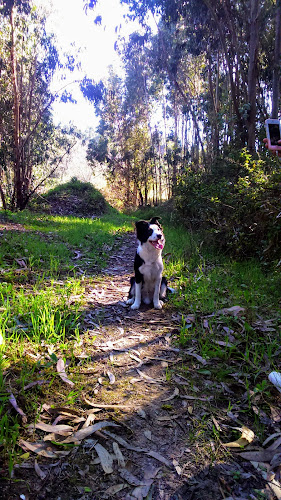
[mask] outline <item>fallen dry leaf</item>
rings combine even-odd
[[[173,399],[177,396],[179,395],[179,389],[176,387],[172,395],[164,399],[162,399],[162,403],[163,402],[169,401]]]
[[[223,309],[218,311],[217,314],[219,315],[223,314],[224,315],[231,314],[229,315],[237,316],[245,311],[245,308],[238,306],[233,306],[229,308],[225,308]]]
[[[138,500],[142,500],[145,498],[151,498],[150,496],[148,497],[149,491],[153,482],[153,480],[157,474],[160,469],[151,469],[150,467],[144,471],[144,475],[142,481],[144,484],[141,486],[137,486],[132,492],[132,496]]]
[[[129,355],[131,359],[135,360],[137,362],[141,365],[142,363],[141,359],[138,357],[130,353]]]
[[[181,395],[180,397],[181,399],[194,400],[205,401],[209,401],[214,398],[212,397],[214,396],[205,397],[189,396],[188,394],[187,396]]]
[[[281,486],[279,482],[270,471],[270,465],[266,463],[259,463],[255,461],[251,461],[252,464],[255,468],[260,474],[263,478],[264,480],[268,482],[269,490],[270,488],[273,492],[276,498],[279,500],[281,499]]]
[[[84,399],[85,403],[94,408],[103,409],[114,409],[131,410],[132,408],[131,406],[125,405],[120,405],[118,404],[114,405],[94,403],[91,402],[85,398]]]
[[[25,413],[23,411],[18,405],[15,397],[11,391],[10,393],[9,402],[19,414],[22,418],[22,422],[25,424],[27,421],[27,417]]]
[[[179,465],[179,462],[177,460],[173,459],[173,464],[178,475],[180,476],[182,473],[182,469]]]
[[[92,424],[93,423],[95,419],[95,415],[94,413],[90,413],[87,418],[85,422],[82,427],[82,428],[86,428],[90,426],[90,424]]]
[[[129,380],[131,381],[130,382],[132,385],[138,382],[140,382],[144,380],[141,378],[133,378]]]
[[[221,432],[222,430],[218,422],[215,418],[216,417],[211,416],[213,422],[217,430]]]
[[[174,465],[164,457],[157,452],[153,451],[149,451],[145,453],[166,465],[166,466],[170,468]]]
[[[44,480],[46,478],[47,474],[43,471],[42,470],[38,464],[37,460],[35,460],[34,464],[34,468],[36,473],[41,480]]]
[[[268,378],[272,384],[276,387],[279,392],[281,392],[281,374],[278,372],[271,372],[268,376]]]
[[[242,432],[241,436],[238,440],[231,442],[227,443],[223,443],[224,446],[229,447],[237,448],[244,447],[251,443],[254,439],[255,436],[253,431],[248,428],[244,426],[240,429]]]
[[[129,471],[126,469],[124,468],[119,470],[119,475],[126,481],[130,484],[134,486],[138,486],[143,485],[143,482],[140,480]]]
[[[80,413],[82,413],[78,410],[65,407],[55,407],[53,408],[49,406],[45,405],[43,405],[42,409],[48,412],[49,414],[53,415],[62,414],[60,415],[73,416],[80,416]]]
[[[109,380],[110,384],[114,384],[115,382],[115,376],[109,371],[107,371],[107,373]]]
[[[125,468],[125,460],[123,455],[119,447],[117,442],[113,442],[113,447],[114,453],[117,459],[118,463],[118,465],[122,467],[123,468]]]
[[[64,432],[66,433],[61,432],[60,434],[53,433],[49,433],[44,436],[43,439],[46,443],[48,441],[57,442],[55,443],[61,442],[61,437],[67,437],[71,434],[68,432]]]
[[[145,430],[144,433],[145,437],[149,440],[152,440],[152,434],[150,430]]]
[[[27,267],[26,263],[24,259],[19,259],[15,258],[15,261],[18,262],[16,263],[20,265],[20,267],[26,269]]]
[[[269,450],[275,450],[281,446],[281,436],[279,436],[278,439],[267,448]]]
[[[148,450],[141,448],[135,447],[129,443],[119,436],[109,431],[103,431],[103,433],[112,438],[124,447],[132,451],[139,452],[145,452]]]
[[[279,432],[278,432],[271,434],[262,444],[263,448],[264,447],[272,440],[276,437],[280,437],[281,435],[281,433]]]
[[[190,351],[185,351],[185,355],[186,354],[195,358],[203,365],[206,365],[207,361],[199,355],[195,353],[194,352],[189,350]]]
[[[41,385],[49,383],[49,381],[47,380],[38,380],[33,382],[32,382],[26,385],[26,386],[22,389],[27,390],[37,385]]]
[[[94,445],[94,447],[100,459],[102,468],[106,474],[109,474],[113,472],[113,466],[112,468],[113,463],[113,459],[111,455],[109,453],[101,444],[98,443]]]
[[[275,450],[271,450],[265,449],[267,450],[261,449],[256,451],[252,451],[244,452],[238,453],[240,454],[238,455],[247,460],[255,462],[261,462],[265,463],[270,462],[277,453],[281,453],[281,448],[279,448]]]
[[[23,449],[27,449],[37,454],[46,458],[58,458],[60,454],[61,455],[64,456],[68,455],[71,451],[57,451],[50,449],[49,445],[44,442],[45,441],[37,442],[28,442],[20,439],[19,444]]]
[[[107,421],[101,421],[87,428],[83,428],[67,438],[67,439],[63,441],[64,445],[66,443],[70,443],[75,442],[73,443],[78,443],[90,435],[99,430],[109,426],[118,427],[120,427],[118,425]]]
[[[28,429],[31,431],[36,430],[34,429],[39,429],[45,432],[53,432],[57,434],[66,435],[64,434],[60,434],[66,432],[72,432],[74,428],[68,425],[61,424],[57,425],[53,425],[47,424],[43,422],[36,422],[38,423],[29,425]]]
[[[154,379],[151,377],[147,375],[141,371],[137,369],[136,370],[140,376],[142,378],[148,383],[152,383],[156,384],[161,383],[161,381]]]
[[[65,371],[65,364],[62,358],[59,358],[56,365],[57,371],[62,380],[66,383],[72,386],[76,385],[70,380],[68,378]]]
[[[108,488],[105,492],[106,495],[112,496],[116,494],[122,490],[123,488],[124,490],[125,484],[123,483],[119,483],[121,484],[114,485]]]
[[[276,408],[271,406],[270,408],[271,414],[271,419],[274,421],[272,422],[279,423],[281,420],[281,412],[279,408]]]

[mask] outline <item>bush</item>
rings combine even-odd
[[[185,225],[197,229],[204,230],[208,242],[213,242],[223,250],[240,257],[247,257],[259,254],[259,258],[280,258],[281,226],[280,198],[281,194],[281,166],[272,159],[254,159],[244,150],[239,156],[238,160],[230,159],[216,164],[209,173],[187,170],[180,180],[175,201],[175,207]],[[229,161],[231,161],[231,168],[227,169]]]
[[[47,212],[52,214],[67,215],[75,215],[88,216],[99,215],[106,212],[108,210],[109,206],[101,193],[90,183],[81,182],[76,178],[74,177],[67,183],[60,185],[49,191],[41,197],[38,197],[32,201],[31,208]]]

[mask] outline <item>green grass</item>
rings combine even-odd
[[[242,422],[252,428],[261,440],[271,431],[256,414],[257,408],[267,414],[270,420],[270,407],[276,404],[275,388],[267,381],[268,374],[272,371],[281,371],[280,355],[281,331],[281,320],[280,301],[281,279],[280,267],[276,261],[265,263],[256,259],[238,261],[219,253],[214,248],[204,245],[204,234],[193,233],[174,221],[172,212],[156,209],[147,213],[143,211],[137,213],[138,218],[148,219],[154,215],[161,215],[166,237],[165,253],[165,273],[176,292],[169,297],[168,306],[173,314],[176,310],[182,319],[178,334],[175,339],[179,346],[185,349],[190,349],[207,364],[202,367],[199,361],[194,369],[195,359],[187,356],[182,365],[182,374],[187,372],[191,391],[193,386],[215,398],[216,402],[212,409],[212,414],[220,416],[221,409],[226,412],[228,404],[238,410]],[[235,315],[219,312],[234,306],[242,308],[239,314]],[[230,387],[230,393],[221,388],[220,384]],[[207,435],[206,442],[214,436]],[[174,374],[169,371],[169,378]],[[237,385],[236,379],[241,380]]]
[[[11,389],[31,421],[37,418],[41,403],[57,397],[60,404],[77,404],[85,382],[75,374],[75,350],[79,349],[79,342],[82,331],[89,347],[93,341],[83,326],[86,287],[90,286],[106,265],[108,257],[125,233],[132,230],[132,220],[157,215],[157,209],[147,213],[137,213],[130,217],[111,211],[99,218],[59,217],[25,211],[18,213],[0,213],[0,220],[22,225],[24,230],[1,230],[0,263],[0,445],[2,468],[11,473],[14,464],[22,453],[16,444],[22,429],[21,419],[8,403],[9,392]],[[265,431],[252,410],[253,404],[252,394],[259,394],[264,412],[269,410],[272,397],[268,387],[267,374],[272,370],[280,370],[279,353],[280,339],[280,271],[275,263],[266,266],[258,261],[236,262],[205,247],[202,236],[189,232],[175,223],[170,215],[163,215],[166,240],[165,253],[165,272],[171,285],[176,291],[165,306],[168,313],[177,313],[182,318],[176,342],[185,349],[191,349],[206,362],[206,366],[199,365],[196,359],[183,356],[182,373],[190,378],[190,389],[205,391],[204,380],[209,379],[213,392],[220,383],[234,385],[234,374],[245,385],[235,387],[237,401],[216,392],[214,415],[221,406],[231,408],[240,402],[244,392],[248,394],[246,408],[242,405],[245,419],[253,419],[256,432],[263,436]],[[74,391],[57,383],[56,362],[58,356],[69,359],[73,370],[71,375],[76,384]],[[41,378],[48,380],[48,384],[27,393],[23,389],[26,384]],[[236,305],[245,309],[237,316],[225,315],[219,311]],[[199,430],[194,428],[194,440],[208,429],[206,421]],[[166,381],[173,381],[172,367],[166,370]]]
[[[74,359],[72,353],[79,338],[83,316],[85,288],[106,265],[113,246],[119,244],[121,236],[132,229],[131,219],[112,210],[100,218],[85,218],[53,216],[25,211],[17,213],[0,212],[0,222],[17,224],[16,229],[1,230],[0,265],[0,437],[1,464],[10,473],[21,452],[17,446],[21,425],[20,419],[8,402],[10,389],[14,393],[19,404],[31,418],[35,418],[42,395],[40,388],[27,394],[23,389],[24,385],[43,376],[50,380],[44,395],[55,388],[57,376],[55,367],[57,358],[55,352]],[[69,404],[75,396],[65,387],[65,403]],[[40,361],[42,352],[49,351],[49,361]],[[78,382],[78,396],[83,388]]]

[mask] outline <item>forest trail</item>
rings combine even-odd
[[[78,420],[83,414],[85,435],[61,460],[48,460],[48,467],[44,468],[44,460],[39,462],[43,474],[40,480],[31,466],[21,474],[28,474],[28,484],[20,487],[24,500],[96,500],[113,498],[119,500],[153,499],[158,500],[210,500],[248,498],[252,491],[265,488],[262,479],[250,464],[231,457],[218,442],[202,443],[200,435],[204,425],[212,425],[212,404],[217,405],[212,390],[202,392],[189,377],[205,365],[197,353],[178,348],[173,342],[179,331],[181,319],[172,309],[168,300],[161,311],[143,305],[139,311],[133,311],[125,304],[136,246],[135,236],[127,235],[122,244],[109,258],[107,268],[86,287],[86,304],[85,325],[88,333],[79,340],[80,353],[77,368],[78,373],[85,379],[84,387],[77,400],[69,405]],[[57,408],[57,412],[52,415],[58,421],[65,419],[66,408]],[[10,491],[9,499],[19,499],[19,482]],[[87,434],[87,428],[100,423],[102,427],[96,432]],[[91,341],[91,364],[83,353]],[[17,486],[17,496],[11,493]],[[110,424],[103,429],[104,421]],[[234,470],[239,477],[236,482]]]

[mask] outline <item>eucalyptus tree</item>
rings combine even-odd
[[[50,84],[54,73],[61,65],[53,36],[46,33],[45,24],[45,16],[30,1],[10,0],[1,0],[0,5],[0,23],[2,35],[0,43],[1,70],[0,83],[0,106],[2,113],[0,125],[1,142],[0,151],[0,190],[3,208],[22,209],[26,206],[31,196],[49,175],[53,175],[62,158],[70,146],[69,136],[59,132],[53,124],[51,106],[56,96],[50,90]]]
[[[218,152],[225,141],[239,147],[247,146],[253,151],[255,146],[257,118],[263,121],[269,111],[265,106],[261,107],[261,102],[266,103],[269,99],[264,96],[264,86],[263,75],[271,75],[268,88],[272,88],[272,72],[274,76],[274,96],[279,92],[280,84],[280,24],[280,0],[192,0],[185,2],[178,0],[121,0],[129,6],[132,17],[137,17],[145,26],[148,13],[152,14],[158,22],[159,30],[158,37],[168,78],[191,112],[192,109],[190,95],[179,75],[179,70],[186,60],[186,82],[189,75],[189,57],[203,56],[206,60],[206,71],[202,71],[202,79],[207,85],[201,97],[206,101],[205,110],[209,115],[195,117],[201,121],[198,132],[207,121],[213,130],[212,139],[214,147]],[[275,55],[273,58],[274,45],[270,39],[275,37]],[[268,47],[268,55],[263,52]],[[273,100],[278,102],[278,95]],[[269,59],[276,62],[270,64]],[[273,30],[274,19],[276,28]]]

